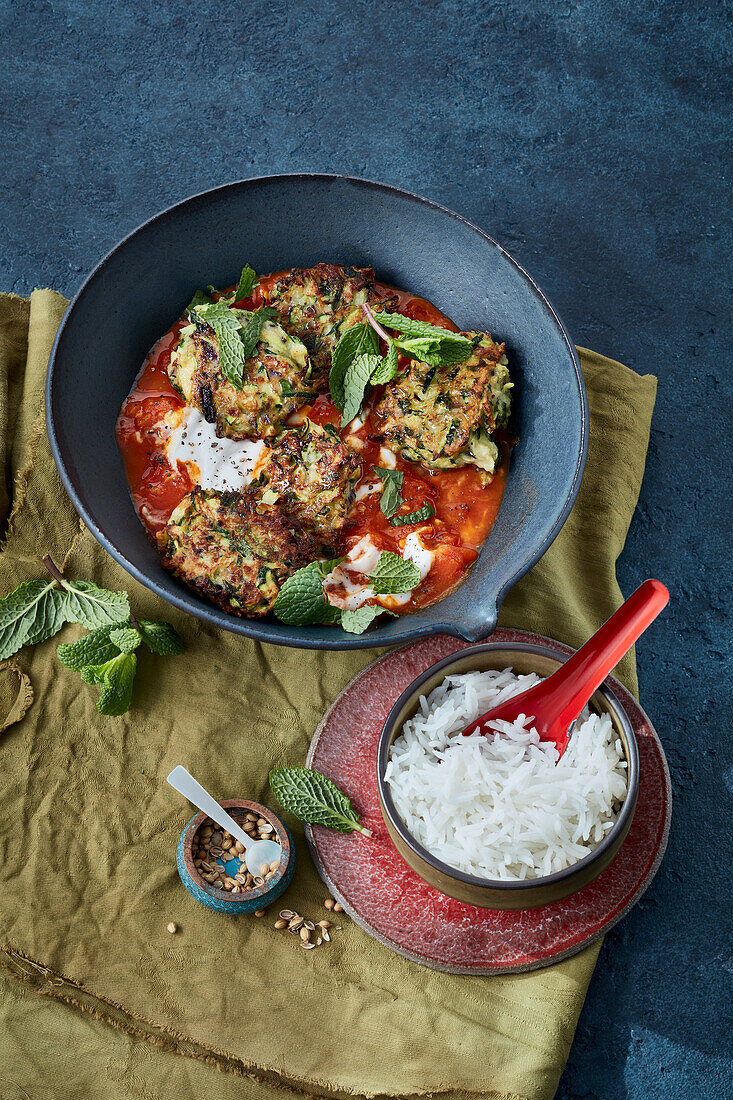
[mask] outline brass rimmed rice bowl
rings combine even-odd
[[[610,716],[614,729],[621,741],[628,766],[627,794],[612,828],[593,851],[575,864],[553,874],[519,881],[483,879],[463,872],[443,862],[427,850],[410,832],[396,809],[385,775],[392,744],[402,732],[405,722],[416,714],[421,696],[427,695],[448,676],[478,671],[511,669],[518,674],[535,673],[542,677],[550,676],[564,661],[554,649],[532,643],[489,642],[460,650],[431,666],[402,693],[390,711],[381,733],[377,753],[377,782],[381,810],[390,838],[405,861],[424,881],[446,895],[481,908],[504,910],[530,909],[561,900],[581,890],[605,870],[619,850],[631,826],[638,794],[639,772],[638,750],[631,722],[608,679],[592,697],[589,704],[591,711]]]

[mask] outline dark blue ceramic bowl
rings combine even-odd
[[[59,473],[76,509],[97,539],[133,576],[174,605],[216,626],[264,641],[307,648],[353,648],[402,643],[431,633],[449,633],[473,642],[492,633],[502,597],[548,548],[562,527],[577,494],[586,457],[588,412],[582,376],[574,347],[553,308],[526,272],[492,238],[453,212],[404,191],[368,181],[327,175],[286,175],[237,182],[194,196],[154,217],[123,240],[88,276],[62,322],[50,359],[46,391],[48,431]],[[444,600],[422,612],[387,621],[359,637],[332,627],[290,627],[275,620],[236,619],[199,598],[161,568],[159,558],[134,512],[114,434],[118,411],[151,345],[176,321],[194,289],[209,283],[223,287],[235,282],[245,261],[261,272],[311,265],[321,260],[374,267],[380,279],[431,300],[463,329],[484,328],[506,343],[515,385],[518,436],[500,514],[467,580]]]

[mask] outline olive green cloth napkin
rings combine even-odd
[[[128,590],[137,614],[172,620],[187,642],[183,657],[142,659],[131,711],[120,719],[100,717],[95,708],[96,691],[56,662],[55,644],[82,634],[78,627],[66,627],[58,639],[20,652],[14,662],[29,675],[36,697],[23,719],[0,736],[0,960],[4,962],[0,1022],[0,1095],[12,1085],[33,1097],[189,1097],[275,1099],[289,1090],[302,1097],[413,1097],[431,1094],[450,1100],[490,1097],[550,1100],[564,1066],[600,945],[540,972],[511,976],[459,977],[428,970],[390,952],[349,921],[326,949],[302,953],[266,919],[225,917],[202,908],[182,889],[173,857],[178,835],[191,812],[163,781],[170,768],[182,762],[220,797],[246,794],[268,802],[267,772],[272,765],[303,761],[312,733],[337,692],[376,654],[300,651],[263,645],[211,629],[165,605],[117,566],[82,526],[62,488],[48,447],[40,399],[49,350],[67,302],[52,291],[36,291],[29,301],[0,297],[0,454],[4,472],[0,501],[8,536],[0,557],[0,593],[41,574],[38,556],[49,551],[70,576]],[[579,645],[618,605],[621,598],[613,570],[635,508],[644,467],[656,383],[592,352],[581,351],[591,410],[590,448],[585,478],[574,510],[556,542],[504,604],[501,621]],[[302,912],[318,913],[326,892],[315,872],[298,829],[298,869],[286,903]],[[637,689],[632,657],[620,669],[626,684]],[[174,937],[165,928],[171,919],[181,927]]]

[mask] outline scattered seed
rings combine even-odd
[[[296,930],[302,927],[304,923],[304,917],[296,915],[290,920],[289,925],[292,929]]]
[[[311,937],[310,930],[305,927],[301,927],[299,934],[301,939],[305,942],[309,942]]]
[[[327,920],[322,920],[318,922],[318,927],[325,930],[331,927],[331,922]]]
[[[337,902],[335,902],[333,906],[333,911],[339,913],[343,912],[344,911],[342,906]]]
[[[324,901],[324,905],[326,909],[330,910],[334,909],[336,903],[333,899],[329,897]]]
[[[178,933],[178,928],[177,923],[171,922],[167,924],[167,931],[172,934]]]
[[[306,949],[314,949],[316,945],[314,943],[308,942],[301,942],[301,946]]]
[[[305,920],[304,923],[304,927],[310,931],[314,931],[315,927],[314,923],[309,920]]]
[[[320,946],[322,943],[322,938],[320,937],[318,937],[315,942],[316,942],[316,946]]]
[[[254,915],[259,918],[265,915],[265,910],[263,909],[258,909],[260,910],[255,911]]]
[[[279,917],[287,921],[298,915],[293,911],[286,909],[282,909],[279,914]]]
[[[322,937],[325,942],[330,942],[330,936],[328,930],[324,929],[322,933]]]
[[[274,927],[279,930],[287,927],[288,921],[282,918],[274,921]]]

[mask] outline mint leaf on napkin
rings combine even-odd
[[[136,654],[122,652],[103,664],[88,666],[80,671],[83,679],[88,683],[100,683],[102,687],[97,705],[98,712],[110,716],[120,716],[128,710],[131,701],[137,662]]]
[[[184,650],[184,645],[180,636],[170,623],[164,622],[158,622],[141,619],[137,623],[137,627],[141,634],[145,643],[152,652],[162,655],[181,655]]]
[[[321,825],[347,834],[355,830],[371,837],[371,832],[360,825],[358,817],[346,795],[327,777],[313,769],[293,766],[273,768],[269,774],[270,787],[282,808],[304,822]]]

